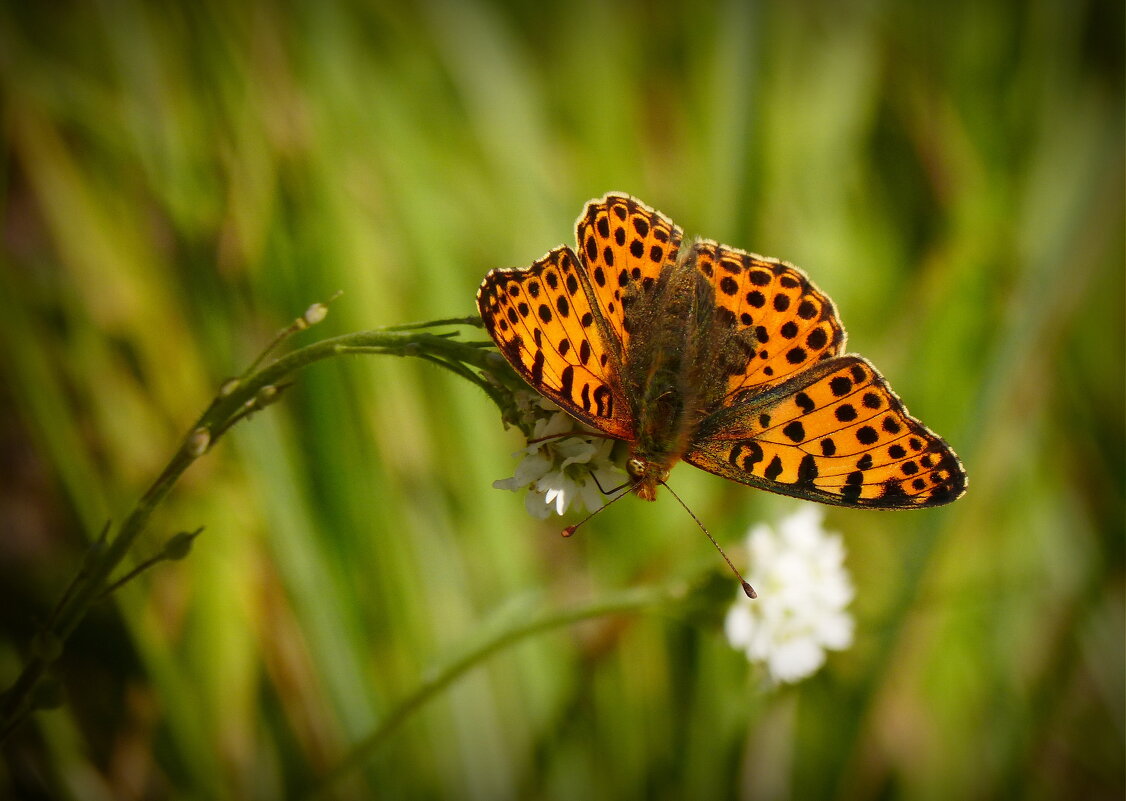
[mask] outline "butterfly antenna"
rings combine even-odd
[[[578,523],[564,528],[561,533],[563,537],[571,537],[579,527],[584,524],[597,514],[622,498],[630,494],[628,491],[620,494],[610,500],[602,506],[591,512]]]
[[[695,521],[700,529],[707,537],[723,558],[729,567],[741,583],[744,592],[748,598],[753,599],[757,598],[757,593],[736,567],[713,536],[695,514],[665,481],[659,482],[666,488]]]

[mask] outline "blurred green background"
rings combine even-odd
[[[149,556],[171,532],[207,525],[188,560],[159,566],[98,607],[76,633],[59,665],[66,705],[38,715],[5,746],[0,796],[39,798],[276,798],[313,786],[433,671],[495,628],[637,587],[720,586],[692,600],[613,615],[519,639],[437,694],[333,789],[338,797],[479,799],[1122,798],[1124,789],[1124,292],[1123,5],[1119,2],[545,2],[434,0],[419,3],[5,3],[0,16],[3,128],[3,266],[0,270],[0,685],[14,679],[30,640],[106,519],[121,520],[219,386],[306,306],[344,289],[326,322],[296,341],[411,321],[470,315],[477,284],[491,267],[524,265],[571,237],[582,203],[611,189],[633,193],[695,233],[802,265],[838,305],[854,350],[874,360],[915,414],[950,441],[968,466],[970,492],[952,507],[906,514],[829,510],[827,526],[844,534],[856,587],[856,643],[801,685],[772,688],[722,636],[722,609],[737,591],[716,555],[666,493],[655,505],[625,500],[563,542],[560,520],[531,520],[519,496],[490,488],[512,472],[521,442],[478,388],[416,360],[376,356],[325,361],[306,371],[283,401],[243,424],[191,469],[158,514],[135,556]],[[773,521],[796,505],[681,466],[672,484],[733,553],[754,521]]]

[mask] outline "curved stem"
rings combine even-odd
[[[65,590],[52,617],[36,637],[32,653],[13,685],[0,698],[0,744],[16,729],[34,709],[35,692],[62,651],[64,643],[109,585],[112,573],[120,565],[147,524],[153,512],[187,468],[204,453],[234,424],[275,400],[288,377],[319,360],[362,351],[404,356],[420,356],[451,364],[488,368],[488,354],[480,346],[418,330],[438,324],[466,323],[468,318],[403,326],[403,330],[373,330],[343,335],[308,345],[231,382],[227,383],[192,427],[169,462],[123,520],[114,537],[103,543],[100,539],[87,556],[85,564]]]
[[[456,680],[497,652],[537,634],[585,620],[618,613],[652,608],[682,599],[687,593],[680,585],[672,588],[649,588],[633,589],[561,610],[548,610],[530,618],[525,616],[517,623],[494,634],[427,675],[413,692],[400,701],[376,728],[353,747],[345,757],[321,779],[317,787],[309,792],[307,797],[316,798],[324,795],[338,782],[362,766],[409,717]]]

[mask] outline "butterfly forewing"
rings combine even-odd
[[[585,423],[613,437],[628,439],[633,435],[628,408],[622,397],[615,367],[616,359],[596,324],[591,305],[578,274],[579,264],[571,248],[559,247],[525,269],[490,271],[477,294],[478,308],[487,330],[512,366],[536,390]]]
[[[736,481],[791,496],[837,505],[898,509],[926,507],[947,503],[959,497],[965,489],[965,471],[948,445],[909,414],[883,378],[867,361],[854,355],[829,360],[774,391],[723,410],[706,419],[684,457],[686,461],[708,471]]]
[[[619,355],[627,352],[632,331],[627,306],[638,299],[637,294],[647,292],[654,287],[665,266],[676,259],[682,236],[681,229],[665,216],[630,196],[612,193],[599,200],[589,202],[576,223],[576,239],[596,305],[616,342],[609,343]]]

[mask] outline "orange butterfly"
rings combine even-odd
[[[525,269],[495,269],[487,274],[476,296],[482,320],[503,355],[535,390],[596,431],[629,444],[628,469],[636,496],[649,501],[679,459],[738,483],[831,505],[893,509],[923,508],[952,502],[964,493],[968,477],[950,446],[911,416],[879,372],[860,355],[842,355],[846,335],[831,301],[795,266],[701,239],[682,248],[682,231],[669,218],[628,195],[613,193],[588,203],[576,226],[578,252],[559,246]]]

